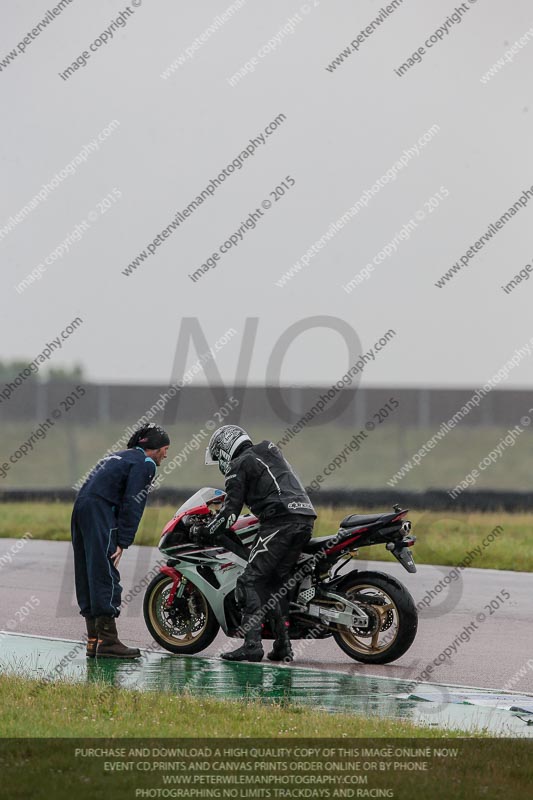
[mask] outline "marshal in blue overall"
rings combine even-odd
[[[129,440],[126,450],[106,455],[94,468],[81,488],[74,504],[71,522],[71,531],[74,554],[76,597],[87,627],[87,656],[132,658],[140,656],[140,650],[124,646],[118,638],[115,619],[119,616],[122,590],[118,565],[123,551],[133,543],[145,506],[149,488],[156,473],[156,469],[166,457],[170,442],[168,434],[161,427],[151,424],[136,431]]]

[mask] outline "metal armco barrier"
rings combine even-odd
[[[466,491],[453,500],[445,489],[430,489],[422,492],[374,489],[351,490],[347,489],[312,491],[309,495],[316,506],[349,507],[355,510],[373,508],[387,510],[397,503],[404,508],[436,511],[495,512],[499,511],[516,512],[533,511],[533,492],[521,492],[489,490]],[[70,488],[43,489],[8,489],[0,492],[0,502],[73,502],[77,492]],[[196,491],[197,487],[180,489],[158,489],[149,497],[148,505],[173,505],[177,507]]]
[[[69,411],[69,419],[78,424],[130,424],[144,414],[168,387],[161,385],[112,385],[92,384],[81,380],[40,382],[30,379],[20,386],[9,400],[0,402],[0,422],[39,422],[46,418],[65,396],[75,390],[77,383],[83,383],[85,394],[82,401]],[[240,401],[231,418],[232,423],[275,425],[281,436],[286,425],[295,423],[313,406],[328,387],[293,386],[289,387],[237,386],[186,386],[165,408],[160,420],[168,426],[185,419],[189,423],[206,421],[232,394]],[[396,388],[392,387],[372,388],[360,387],[343,389],[341,405],[337,396],[327,407],[327,413],[317,415],[308,427],[336,424],[357,428],[363,426],[372,413],[383,406],[392,395],[398,400],[399,407],[385,424],[427,429],[433,432],[462,408],[476,391],[476,387],[459,389]],[[460,424],[469,427],[513,427],[532,404],[529,390],[495,390],[483,398],[478,407],[473,408]],[[279,411],[281,399],[287,411],[280,416]]]

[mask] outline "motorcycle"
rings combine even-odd
[[[416,540],[411,531],[411,523],[404,519],[408,512],[396,505],[393,512],[368,515],[351,514],[344,518],[335,534],[312,538],[304,548],[287,583],[290,605],[290,639],[320,639],[331,637],[348,656],[362,663],[385,664],[400,658],[410,647],[416,637],[418,616],[414,600],[402,583],[384,572],[351,570],[341,574],[344,567],[354,563],[359,548],[374,545],[384,545],[409,573],[417,572],[410,549]],[[193,654],[205,650],[214,640],[220,629],[229,637],[243,638],[239,629],[241,614],[235,600],[235,582],[246,566],[248,553],[259,529],[259,520],[252,514],[241,515],[229,530],[209,545],[199,545],[191,540],[191,526],[205,524],[219,510],[225,499],[223,490],[207,487],[199,490],[180,507],[162,531],[158,549],[169,559],[146,589],[143,607],[145,622],[155,641],[167,651],[178,654]],[[263,639],[274,638],[271,622],[267,615],[262,630]]]

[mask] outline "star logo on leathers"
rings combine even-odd
[[[279,532],[279,528],[278,530],[274,532],[268,536],[264,538],[260,536],[253,548],[247,563],[251,563],[255,557],[257,555],[263,552],[268,552],[268,544],[273,537]]]

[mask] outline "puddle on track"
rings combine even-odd
[[[45,638],[6,632],[0,638],[0,672],[20,674],[35,679],[57,680],[61,677],[80,682],[106,683],[117,687],[150,691],[163,690],[177,693],[186,690],[194,695],[226,699],[257,699],[262,702],[289,703],[326,711],[352,713],[407,720],[422,724],[471,732],[483,730],[498,736],[533,737],[533,713],[510,711],[509,706],[529,706],[533,712],[533,698],[515,694],[503,695],[497,691],[425,683],[416,685],[403,680],[354,675],[295,667],[279,667],[263,662],[256,664],[227,662],[217,658],[204,658],[196,656],[176,656],[163,652],[144,652],[142,659],[129,660],[111,659],[86,659],[84,643]],[[427,699],[418,699],[412,695],[421,695]]]

